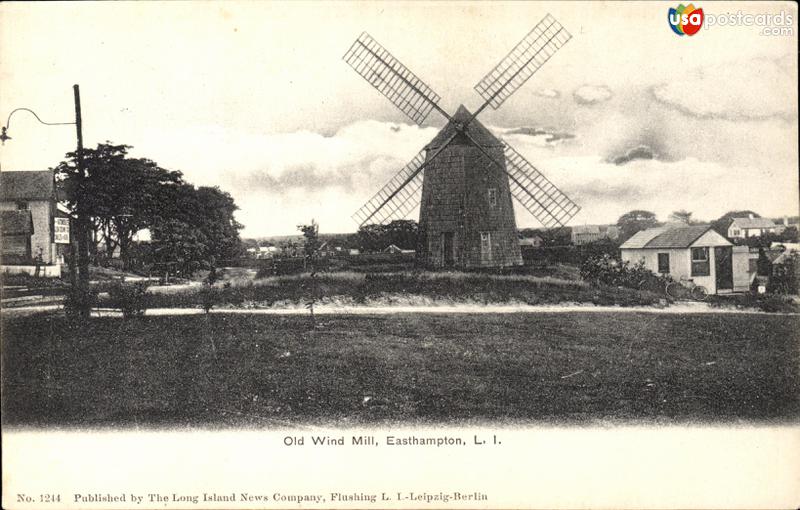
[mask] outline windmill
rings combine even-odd
[[[512,196],[545,227],[561,227],[581,209],[506,142],[499,140],[476,119],[487,106],[497,109],[570,39],[571,35],[548,13],[474,88],[485,102],[472,114],[462,104],[452,116],[438,105],[440,98],[435,92],[364,31],[342,57],[352,68],[412,120],[420,126],[434,109],[448,121],[445,127],[401,170],[352,216],[359,226],[385,223],[406,217],[419,205],[418,261],[430,267],[492,267],[518,265],[522,263],[512,202]]]

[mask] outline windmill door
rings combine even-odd
[[[444,267],[450,267],[454,266],[455,262],[454,251],[454,236],[453,232],[442,232],[442,259]]]
[[[733,289],[732,258],[732,247],[728,246],[726,247],[715,247],[714,251],[715,261],[716,283],[717,289]]]

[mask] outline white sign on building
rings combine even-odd
[[[70,244],[70,239],[69,218],[61,217],[56,217],[54,225],[54,235],[55,243],[60,244]]]

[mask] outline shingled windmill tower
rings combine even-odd
[[[452,116],[438,106],[440,97],[366,33],[362,33],[344,56],[344,60],[419,126],[434,108],[449,121],[432,141],[362,207],[352,216],[361,226],[404,218],[419,205],[419,234],[417,254],[419,262],[429,267],[498,267],[522,264],[512,201],[512,196],[546,227],[561,227],[581,209],[509,145],[496,137],[475,118],[488,106],[496,109],[572,37],[552,16],[546,15],[475,88],[485,103],[472,114],[462,104]]]

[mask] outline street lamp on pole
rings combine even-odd
[[[17,108],[12,110],[0,132],[0,141],[4,145],[6,141],[13,139],[7,134],[11,118],[16,112],[23,111],[30,113],[41,123],[45,125],[75,125],[77,138],[76,166],[78,181],[78,189],[83,188],[83,181],[86,177],[83,165],[83,148],[82,121],[79,85],[73,85],[75,112],[75,121],[54,123],[44,121],[32,110],[28,108]],[[88,236],[89,232],[88,225],[88,220],[84,209],[83,200],[78,200],[76,204],[76,233],[78,248],[78,289],[84,297],[89,291],[89,275]],[[88,308],[81,310],[81,315],[88,316],[90,311]],[[85,299],[81,299],[82,304]]]

